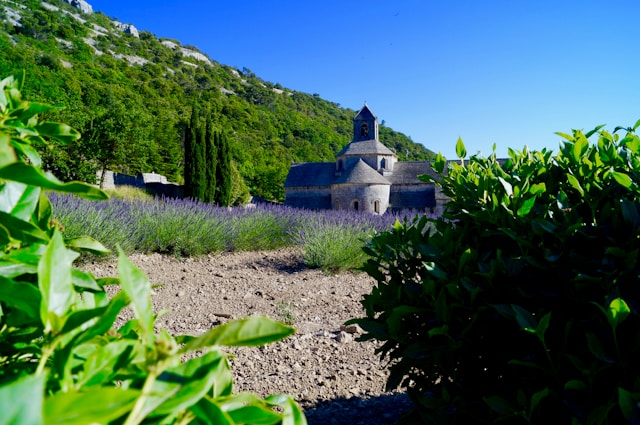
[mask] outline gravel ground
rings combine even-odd
[[[149,278],[152,284],[160,284],[154,290],[153,301],[156,312],[168,308],[169,312],[157,321],[172,334],[200,334],[212,327],[230,320],[256,314],[269,316],[282,321],[290,321],[297,330],[296,334],[280,342],[257,348],[241,348],[230,350],[235,356],[232,363],[236,391],[251,391],[263,397],[275,393],[289,393],[303,406],[309,424],[393,424],[411,405],[404,393],[383,391],[387,375],[384,365],[374,353],[376,342],[355,342],[360,330],[356,327],[344,327],[344,321],[363,315],[361,303],[362,295],[370,292],[375,280],[363,273],[326,274],[321,271],[304,267],[301,252],[294,249],[284,249],[276,251],[229,253],[197,258],[178,259],[157,254],[135,254],[129,257]],[[98,276],[117,276],[116,262],[98,262],[83,267]]]

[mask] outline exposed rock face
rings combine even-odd
[[[161,43],[162,44],[167,47],[175,50],[178,46],[179,45],[171,41],[167,40],[162,40]]]
[[[91,14],[93,13],[93,9],[91,5],[85,1],[83,0],[63,0],[67,3],[79,10],[83,13],[87,14]]]
[[[199,52],[192,50],[184,48],[180,49],[184,56],[195,58],[195,59],[200,61],[205,62],[211,65],[211,62],[207,56]]]
[[[22,26],[21,17],[20,13],[14,9],[13,9],[9,7],[5,7],[4,9],[6,14],[6,18],[9,23],[10,24],[15,27],[20,27]]]
[[[213,65],[209,58],[205,55],[197,51],[190,49],[185,48],[180,46],[174,42],[169,40],[164,40],[160,42],[165,46],[174,50],[179,49],[183,56],[195,58],[196,60],[204,62],[210,65]],[[184,62],[189,65],[194,65],[190,63]]]
[[[118,29],[123,32],[127,34],[131,34],[133,36],[137,38],[139,38],[139,33],[137,29],[134,25],[130,24],[126,24],[116,21],[112,21],[113,25]]]

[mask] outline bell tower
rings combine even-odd
[[[354,142],[369,140],[374,140],[378,141],[378,122],[376,117],[365,103],[365,104],[355,117],[353,121],[354,126],[353,141]]]

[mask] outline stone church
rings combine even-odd
[[[348,209],[376,214],[407,209],[420,210],[437,214],[443,202],[438,189],[434,185],[420,181],[417,176],[421,174],[433,174],[430,161],[398,161],[397,155],[379,141],[377,118],[366,104],[353,119],[353,140],[337,154],[335,162],[325,162],[293,163],[290,169],[284,185],[285,195],[285,205],[302,208],[315,209]]]

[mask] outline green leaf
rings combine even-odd
[[[5,314],[9,314],[5,320],[9,326],[31,325],[39,323],[41,296],[39,290],[33,284],[25,282],[17,282],[0,276],[0,300],[5,306]],[[7,310],[11,309],[11,315]]]
[[[622,323],[629,315],[631,311],[629,307],[625,301],[621,298],[617,298],[612,300],[609,306],[608,315],[609,321],[614,330],[618,325]]]
[[[586,137],[585,136],[581,136],[576,138],[574,143],[572,152],[573,154],[573,158],[574,158],[576,162],[578,162],[588,147],[588,141]]]
[[[110,330],[122,309],[128,305],[128,298],[125,292],[119,292],[111,300],[102,314],[99,315],[96,323],[83,331],[75,337],[74,344],[78,345],[90,340],[95,337],[101,336]],[[84,316],[78,318],[80,323],[72,323],[76,326],[84,322]],[[69,318],[70,322],[79,313],[75,313]]]
[[[571,208],[571,204],[569,203],[569,199],[565,192],[561,190],[560,190],[556,198],[557,205],[559,209],[564,210]]]
[[[26,103],[24,108],[18,108],[17,113],[11,114],[17,117],[20,121],[27,122],[30,118],[34,116],[48,111],[56,108],[56,107],[49,105],[30,102]]]
[[[96,240],[88,236],[75,237],[77,238],[66,239],[65,242],[69,248],[75,249],[80,251],[84,251],[99,255],[102,254],[107,254],[111,252],[109,249]]]
[[[41,313],[41,319],[45,327],[45,331],[61,332],[63,325],[63,318],[70,310],[75,301],[75,293],[72,278],[72,263],[79,255],[65,247],[62,236],[59,231],[55,230],[54,234],[43,255],[38,265],[38,285],[42,294]]]
[[[522,216],[526,216],[532,209],[535,204],[535,203],[537,196],[532,196],[524,201],[522,205],[518,208],[517,212],[517,216],[522,217]]]
[[[43,396],[45,388],[46,375],[42,374],[37,376],[31,375],[0,387],[0,425],[44,425],[42,412]]]
[[[590,352],[599,360],[606,363],[610,364],[614,364],[615,360],[610,354],[606,352],[605,348],[600,339],[593,333],[587,333],[587,337],[588,345]]]
[[[584,195],[584,191],[579,182],[577,178],[572,174],[567,174],[567,178],[570,185],[579,192],[582,196]]]
[[[45,243],[49,241],[47,234],[45,233],[39,228],[27,221],[22,220],[0,210],[0,223],[7,231],[11,238],[27,243]]]
[[[448,336],[449,334],[449,326],[447,325],[443,325],[443,326],[432,328],[428,331],[428,335],[431,337],[438,336],[436,335],[441,335]]]
[[[456,154],[458,158],[463,159],[467,156],[467,152],[463,142],[461,138],[459,137],[456,143]]]
[[[432,276],[439,279],[446,279],[447,275],[447,273],[440,268],[435,262],[423,262],[423,266],[424,266],[426,271]]]
[[[612,171],[611,174],[613,176],[617,183],[626,188],[630,188],[632,185],[632,181],[628,174],[620,172],[614,171]]]
[[[101,190],[85,183],[75,182],[63,183],[50,173],[45,173],[39,169],[22,162],[15,162],[0,168],[0,179],[19,182],[26,184],[63,192],[73,193],[88,199],[103,200],[108,199],[108,194]]]
[[[24,274],[37,274],[37,265],[46,249],[46,245],[37,244],[33,244],[21,248],[12,250],[5,254],[0,254],[0,276],[11,278]]]
[[[129,260],[122,249],[118,248],[119,253],[118,266],[118,273],[123,291],[127,294],[131,301],[131,307],[135,316],[139,322],[145,343],[148,348],[152,348],[154,336],[154,320],[153,307],[151,299],[151,286],[146,275]]]
[[[623,414],[626,420],[631,421],[633,414],[634,410],[637,408],[638,404],[633,398],[632,393],[618,386],[618,403]]]
[[[493,410],[498,413],[502,415],[509,416],[515,414],[517,411],[516,407],[512,405],[509,401],[499,396],[492,396],[488,397],[483,397],[483,399],[489,406]]]
[[[97,282],[91,273],[84,272],[77,269],[72,269],[72,277],[73,283],[75,287],[81,289],[79,292],[81,292],[84,290],[89,290],[97,292],[104,290]]]
[[[589,131],[585,134],[585,138],[587,139],[597,132],[605,126],[604,124],[596,126],[594,129],[593,129]]]
[[[67,144],[80,138],[80,133],[69,126],[67,124],[50,122],[42,122],[35,126],[36,131],[41,135],[53,138],[65,144]]]
[[[539,183],[532,185],[529,190],[530,195],[537,195],[546,192],[546,184],[544,183]]]
[[[539,229],[543,230],[543,231],[551,234],[555,234],[557,230],[557,227],[553,222],[538,218],[534,218],[531,222],[533,228],[535,229]]]
[[[433,169],[439,174],[441,175],[443,172],[444,168],[446,164],[446,160],[445,159],[441,153],[436,154],[436,158],[432,164]]]
[[[131,410],[136,400],[140,395],[140,391],[132,389],[123,389],[111,387],[91,387],[82,392],[59,392],[48,398],[44,404],[44,410],[45,424],[50,425],[60,424],[65,425],[106,424],[124,415]]]
[[[569,141],[573,141],[573,136],[562,132],[555,132],[555,134]]]
[[[303,412],[299,406],[291,396],[276,395],[267,397],[266,401],[273,404],[283,407],[283,416],[282,425],[307,425],[307,421]]]
[[[178,413],[194,405],[208,393],[212,394],[215,399],[225,395],[230,395],[232,390],[232,376],[226,357],[222,352],[215,350],[207,353],[203,356],[194,358],[179,366],[167,369],[153,383],[144,406],[142,417],[149,415],[169,415]]]
[[[180,351],[184,353],[215,346],[258,346],[279,340],[291,335],[296,331],[292,328],[266,317],[256,316],[251,316],[247,318],[235,320],[216,327],[210,330],[206,333],[198,337],[187,338],[185,346]]]
[[[515,314],[516,319],[521,328],[527,331],[534,332],[537,326],[536,321],[532,314],[523,308],[515,304],[511,304],[511,308],[512,308]]]
[[[551,316],[551,312],[547,312],[541,319],[536,327],[535,332],[538,337],[540,341],[544,343],[545,334],[548,328],[550,321]]]
[[[537,407],[542,399],[548,396],[549,394],[549,390],[548,388],[544,388],[544,389],[537,392],[532,395],[531,400],[529,407],[529,417],[531,417],[533,413],[533,412]]]
[[[625,147],[627,151],[637,154],[640,152],[640,137],[634,134],[634,135],[627,134],[625,138],[621,140],[619,144],[624,147]]]
[[[51,226],[52,211],[52,207],[50,202],[44,191],[40,191],[39,201],[33,215],[33,219],[36,225],[42,229],[49,229]]]
[[[3,167],[7,165],[18,161],[18,158],[16,154],[15,150],[11,144],[11,139],[9,135],[0,132],[0,167]]]
[[[208,425],[236,425],[235,423],[227,413],[223,411],[216,401],[208,398],[203,398],[189,410],[199,419]]]
[[[572,390],[581,392],[587,390],[587,387],[588,388],[586,383],[580,380],[571,380],[567,382],[566,382],[564,386],[564,389],[568,390]]]
[[[82,366],[82,369],[77,374],[75,387],[79,390],[91,386],[111,383],[112,379],[119,371],[123,367],[127,365],[131,354],[134,348],[134,342],[129,340],[123,340],[121,341],[113,341],[99,348],[90,355]]]
[[[281,424],[282,417],[272,410],[265,406],[253,405],[247,405],[227,412],[234,422],[240,424],[249,423],[257,425],[264,425]]]
[[[507,195],[510,197],[513,195],[513,190],[512,185],[503,178],[499,176],[498,179],[503,187]]]
[[[6,182],[0,189],[0,210],[9,214],[21,220],[28,221],[35,210],[39,199],[40,192],[40,188],[15,182]]]

